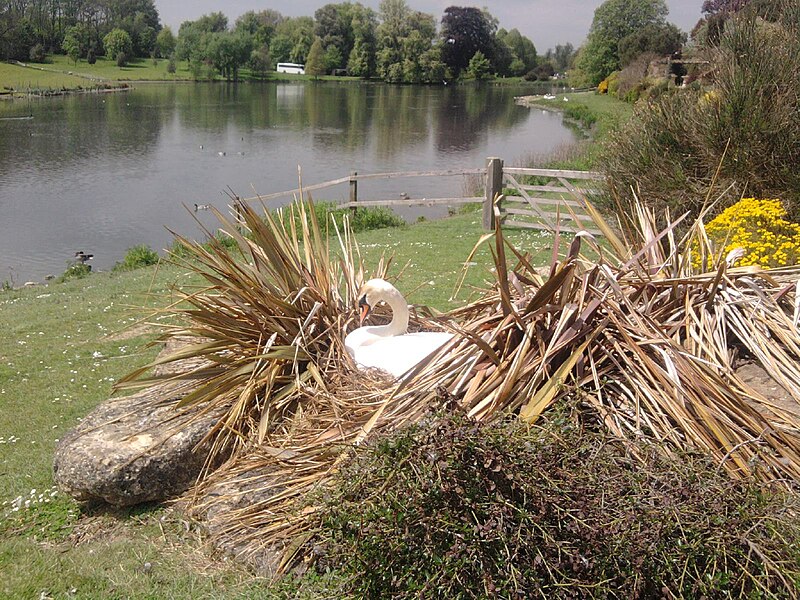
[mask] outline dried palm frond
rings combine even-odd
[[[325,392],[333,379],[330,374],[356,370],[343,348],[343,334],[354,314],[355,296],[364,277],[359,252],[348,231],[332,238],[339,241],[338,253],[332,252],[312,210],[300,201],[290,208],[292,214],[286,219],[265,213],[263,217],[247,205],[237,204],[235,221],[216,212],[225,233],[236,241],[244,260],[212,236],[208,246],[176,236],[184,251],[173,259],[206,281],[203,287],[179,290],[180,301],[164,310],[181,317],[181,324],[163,326],[165,338],[181,336],[194,342],[133,372],[116,384],[119,389],[148,386],[163,380],[185,380],[194,383],[193,390],[180,401],[179,408],[197,406],[199,415],[222,408],[225,413],[208,435],[214,442],[212,457],[235,455],[250,442],[261,444],[297,414],[298,400],[308,386]],[[205,359],[190,370],[151,376],[146,375],[153,367],[191,357]],[[382,275],[386,266],[380,264],[376,275]]]
[[[702,449],[733,475],[800,481],[800,411],[772,404],[735,375],[735,356],[743,353],[753,358],[784,388],[795,403],[800,402],[800,347],[794,282],[800,278],[800,267],[771,271],[754,268],[734,268],[719,258],[711,272],[697,272],[690,255],[700,246],[706,256],[713,256],[700,221],[679,241],[673,233],[677,222],[657,233],[654,216],[640,204],[633,229],[629,229],[625,243],[615,236],[608,241],[612,249],[596,247],[598,258],[588,259],[580,253],[582,235],[576,237],[563,260],[552,263],[550,279],[544,280],[523,254],[504,242],[500,226],[495,234],[497,284],[478,301],[448,315],[464,333],[461,343],[447,354],[443,353],[398,396],[395,404],[422,403],[434,394],[428,390],[446,389],[477,419],[490,419],[512,410],[532,422],[555,401],[567,395],[579,396],[597,419],[620,438],[645,438],[662,442],[666,451],[673,447]],[[518,258],[517,267],[507,272],[505,268],[504,245]],[[601,230],[613,232],[596,212],[592,217]]]
[[[790,482],[800,481],[800,414],[770,402],[736,375],[736,356],[746,353],[776,379],[796,404],[800,399],[799,267],[776,270],[734,267],[713,254],[700,220],[679,238],[676,221],[659,232],[654,216],[641,205],[621,236],[589,205],[594,224],[607,236],[602,244],[586,233],[577,234],[563,257],[555,250],[548,277],[543,276],[526,254],[506,241],[498,218],[494,236],[484,236],[479,243],[493,242],[496,281],[475,301],[433,322],[418,318],[417,325],[446,327],[457,335],[400,382],[357,370],[344,349],[343,336],[352,324],[356,293],[365,271],[348,229],[325,236],[314,215],[300,203],[293,208],[298,219],[279,220],[238,204],[235,222],[217,214],[226,232],[238,242],[244,261],[213,241],[210,250],[180,237],[189,257],[183,264],[206,280],[206,287],[182,293],[183,302],[168,309],[184,318],[184,325],[167,328],[166,335],[192,336],[198,342],[163,360],[203,357],[203,365],[168,377],[195,382],[195,389],[180,402],[204,411],[224,409],[224,415],[209,434],[217,455],[231,458],[198,487],[197,501],[215,535],[243,554],[256,553],[277,542],[291,540],[286,556],[271,567],[281,571],[301,545],[316,508],[301,501],[326,482],[348,449],[371,433],[417,420],[445,397],[479,420],[493,420],[513,412],[531,423],[562,397],[579,398],[587,416],[620,438],[654,440],[668,453],[677,448],[702,450],[732,475]],[[145,376],[146,368],[130,374],[119,386],[149,385],[158,379]],[[709,269],[694,267],[692,252],[699,252]],[[339,242],[336,254],[330,249],[328,239]],[[373,275],[384,275],[383,263]]]

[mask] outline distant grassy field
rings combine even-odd
[[[96,86],[98,82],[93,82],[81,77],[58,71],[52,70],[54,65],[33,65],[28,68],[6,63],[0,63],[0,91],[54,90],[84,88]]]
[[[69,71],[89,77],[109,80],[126,81],[149,80],[160,81],[170,81],[191,80],[191,74],[187,69],[185,61],[177,61],[176,66],[176,74],[167,73],[168,59],[156,59],[155,64],[152,58],[142,58],[132,59],[126,67],[118,67],[115,61],[106,57],[98,57],[95,65],[90,65],[84,59],[74,63],[65,55],[51,55],[47,57],[51,63],[43,66],[63,71]]]
[[[114,60],[99,56],[94,66],[89,64],[84,60],[79,60],[77,64],[73,63],[69,58],[63,55],[52,55],[47,58],[52,62],[44,67],[65,71],[69,71],[89,77],[120,81],[190,81],[194,79],[185,60],[176,62],[176,71],[173,75],[167,72],[168,59],[140,58],[134,59],[125,67],[118,67]],[[306,81],[314,79],[309,76],[284,74],[269,72],[263,80],[270,81]],[[242,68],[239,74],[242,81],[255,80],[248,68]],[[338,77],[326,76],[318,79],[326,80],[343,81],[360,79],[353,77]],[[202,78],[206,78],[208,72],[204,71]],[[218,75],[215,79],[222,79]]]

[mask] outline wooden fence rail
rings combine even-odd
[[[353,172],[349,176],[279,192],[242,199],[246,202],[262,202],[345,184],[349,186],[349,200],[339,206],[353,209],[370,206],[400,207],[419,206],[446,206],[482,202],[483,227],[491,230],[494,226],[496,203],[506,224],[525,228],[573,230],[584,228],[574,222],[574,218],[587,217],[584,209],[586,196],[598,192],[597,188],[584,187],[571,181],[582,181],[595,182],[604,180],[600,173],[583,171],[509,167],[505,167],[501,158],[489,157],[485,168],[460,169],[360,174]],[[484,180],[485,195],[437,198],[359,199],[358,181],[385,180],[398,178],[445,177],[450,176],[481,176]],[[520,177],[536,177],[548,179],[545,184],[538,185],[523,183]],[[503,195],[503,191],[509,187],[514,193]],[[500,203],[496,202],[500,196],[504,196]],[[600,233],[590,228],[593,233]]]

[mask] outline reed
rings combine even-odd
[[[691,449],[702,453],[732,477],[791,486],[800,479],[800,413],[774,404],[736,375],[738,360],[754,360],[783,387],[796,404],[800,399],[799,267],[771,269],[735,266],[733,256],[715,256],[700,218],[679,237],[677,219],[659,231],[654,214],[639,202],[631,218],[612,225],[587,203],[594,225],[606,234],[603,244],[584,231],[567,240],[556,230],[550,266],[544,271],[505,239],[498,214],[496,230],[477,243],[492,245],[495,279],[474,302],[436,318],[420,308],[412,318],[413,327],[444,328],[455,333],[454,339],[398,382],[381,375],[357,370],[344,348],[343,337],[354,326],[357,289],[368,274],[347,225],[322,224],[302,201],[291,207],[297,218],[275,219],[238,203],[236,220],[217,214],[224,231],[237,242],[237,254],[212,239],[208,248],[179,237],[189,259],[177,259],[204,279],[203,288],[182,290],[182,300],[166,310],[181,322],[164,327],[165,336],[189,337],[194,343],[133,373],[119,383],[120,388],[151,385],[166,378],[191,382],[194,388],[177,406],[222,414],[208,435],[222,467],[208,470],[196,489],[195,510],[211,517],[213,535],[248,557],[278,545],[287,551],[271,566],[278,572],[290,567],[302,553],[320,508],[306,500],[328,484],[351,448],[368,436],[419,421],[430,409],[448,401],[476,420],[491,423],[512,414],[532,424],[560,400],[578,402],[584,419],[601,427],[622,443],[631,442],[632,457],[645,441],[669,458]],[[147,376],[148,368],[189,357],[202,359],[200,366],[162,377]],[[381,260],[369,276],[385,276],[390,261]],[[691,253],[699,248],[703,258],[698,269]]]

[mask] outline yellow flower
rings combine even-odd
[[[787,213],[778,199],[765,199],[745,198],[725,210],[706,225],[706,232],[715,247],[714,252],[723,256],[735,248],[739,247],[745,249],[745,255],[741,261],[740,265],[758,265],[764,267],[776,267],[797,263],[800,258],[800,225],[787,220]],[[700,258],[695,251],[692,264],[699,267]]]

